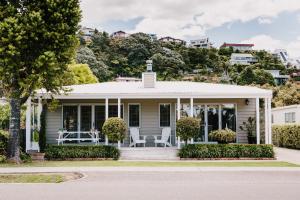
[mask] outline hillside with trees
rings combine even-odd
[[[191,81],[234,84],[243,85],[254,85],[265,88],[273,89],[274,93],[274,101],[273,105],[277,106],[300,102],[300,97],[294,94],[298,93],[298,87],[290,81],[287,86],[276,87],[274,80],[271,74],[264,70],[279,70],[282,75],[291,73],[294,69],[288,69],[275,57],[270,53],[264,50],[256,51],[247,51],[244,53],[250,53],[257,59],[257,63],[250,65],[230,65],[230,57],[232,53],[240,53],[239,51],[235,51],[231,48],[222,48],[218,49],[214,48],[209,49],[195,48],[169,42],[163,42],[153,39],[145,33],[136,33],[124,38],[116,37],[111,37],[108,33],[96,31],[92,37],[90,42],[86,43],[80,35],[80,45],[77,51],[76,62],[79,64],[87,64],[99,82],[112,80],[118,76],[135,77],[140,77],[141,73],[145,71],[145,67],[146,60],[153,59],[153,69],[157,74],[159,80],[186,80],[186,77],[192,77]],[[289,88],[294,88],[293,94],[289,95],[291,93]]]

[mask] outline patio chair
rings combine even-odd
[[[131,142],[131,138],[133,142],[129,145],[130,147],[135,146],[136,148],[137,144],[143,144],[144,148],[145,147],[146,139],[145,141],[145,136],[141,136],[140,137],[139,130],[138,128],[130,128],[130,140]],[[142,139],[140,138],[142,137]]]
[[[155,146],[157,146],[157,144],[163,144],[165,148],[167,146],[171,147],[172,146],[169,142],[169,140],[171,136],[171,129],[170,127],[166,127],[162,129],[162,135],[158,137],[160,137],[160,138],[159,140],[156,136],[155,138],[155,142],[154,140]]]

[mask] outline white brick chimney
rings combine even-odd
[[[144,88],[153,88],[155,87],[156,79],[156,73],[152,71],[152,60],[148,60],[146,61],[147,65],[147,72],[142,73],[142,81]]]

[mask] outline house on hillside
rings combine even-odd
[[[129,36],[130,35],[125,32],[120,30],[121,31],[113,32],[111,35],[111,37],[116,38],[125,38]]]
[[[138,131],[139,135],[143,137],[147,146],[154,146],[154,139],[161,135],[163,130],[167,130],[168,135],[167,140],[171,146],[180,145],[182,141],[177,137],[176,130],[176,121],[182,118],[189,116],[200,119],[200,125],[199,134],[190,142],[195,143],[212,143],[208,136],[211,131],[228,128],[237,132],[236,143],[247,143],[247,132],[238,128],[250,117],[256,118],[256,127],[257,143],[260,143],[260,108],[264,113],[264,128],[265,132],[264,136],[267,144],[271,144],[271,107],[272,91],[248,86],[243,86],[183,81],[158,81],[156,73],[152,71],[152,62],[148,62],[147,72],[142,73],[142,81],[114,82],[105,82],[93,84],[78,85],[66,86],[70,91],[66,94],[52,95],[59,102],[59,106],[50,112],[45,109],[46,127],[45,126],[47,143],[52,144],[56,144],[62,142],[71,142],[80,144],[88,142],[108,144],[111,142],[102,134],[102,126],[106,119],[113,117],[123,118],[128,127],[128,132],[126,138],[122,143],[122,147],[128,147],[131,143],[133,139],[132,130]],[[42,99],[50,99],[51,95],[42,89],[36,92],[36,95],[27,101],[26,122],[26,150],[32,150],[32,140],[31,138],[33,127],[41,127],[39,114],[43,111]],[[260,103],[262,99],[265,103],[262,109]],[[98,137],[94,136],[97,131]],[[37,120],[31,119],[35,116]]]
[[[270,73],[273,77],[275,81],[275,84],[278,85],[283,85],[287,82],[290,77],[289,75],[282,75],[280,74],[280,70],[265,70],[265,71]]]
[[[230,62],[233,66],[235,64],[244,65],[249,65],[257,63],[258,61],[252,54],[240,53],[232,53],[231,56]]]
[[[84,27],[82,27],[79,31],[82,35],[83,39],[87,42],[91,41],[91,37],[94,35],[96,30],[92,28]]]
[[[190,45],[188,46],[198,48],[203,48],[207,49],[212,48],[212,44],[209,39],[208,37],[199,39],[195,40],[192,40],[190,41]]]
[[[296,123],[300,123],[300,105],[292,105],[288,106],[273,108],[272,111],[272,124],[281,125],[279,124]]]
[[[247,44],[231,43],[224,43],[219,47],[222,48],[228,48],[232,47],[234,51],[238,50],[239,51],[248,51],[253,49],[251,48],[255,45],[253,44]]]
[[[179,39],[174,38],[169,36],[165,37],[163,37],[159,39],[159,41],[164,42],[171,42],[172,43],[185,45],[186,43],[186,41]]]

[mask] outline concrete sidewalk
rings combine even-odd
[[[286,149],[288,148],[280,148],[276,147],[274,148],[276,155],[278,161],[283,161],[292,163],[296,164],[300,164],[300,150]]]
[[[35,173],[58,172],[83,172],[81,173],[90,172],[248,172],[278,172],[292,172],[290,171],[300,172],[300,167],[12,167],[8,168],[0,168],[0,173]]]

